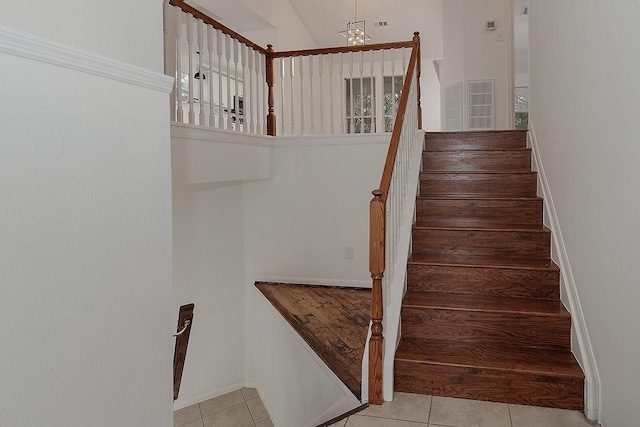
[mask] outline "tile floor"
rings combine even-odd
[[[394,400],[379,406],[370,406],[364,410],[352,416],[333,425],[333,427],[467,427],[592,427],[596,424],[590,423],[581,412],[564,410],[461,399],[403,393],[395,393]]]
[[[333,425],[333,427],[592,427],[597,424],[590,423],[581,412],[573,411],[451,398],[403,393],[396,393],[394,401],[385,403],[381,406],[372,406]],[[174,411],[174,427],[274,427],[256,389],[244,388],[182,409]]]
[[[174,427],[274,427],[256,390],[252,388],[243,388],[175,411],[174,412]]]

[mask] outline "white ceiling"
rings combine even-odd
[[[442,58],[442,0],[358,0],[358,19],[366,19],[366,31],[372,38],[371,43],[411,40],[414,31],[420,31],[424,57]],[[345,45],[347,41],[338,33],[346,28],[347,21],[354,19],[354,0],[289,0],[318,47],[329,47]],[[212,11],[223,24],[240,32],[268,29],[273,29],[272,25],[253,11],[239,0],[192,0],[188,2],[211,15]],[[378,27],[373,24],[378,21],[387,21],[388,26]]]

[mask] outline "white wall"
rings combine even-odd
[[[271,138],[254,136],[177,124],[172,124],[173,218],[173,244],[174,318],[177,319],[178,308],[183,304],[194,303],[194,318],[179,397],[175,404],[176,409],[237,389],[245,385],[245,310],[244,265],[244,211],[243,180],[269,178],[270,164]]]
[[[295,137],[279,139],[273,153],[273,179],[253,182],[245,184],[245,254],[247,261],[247,282],[264,279],[355,285],[370,284],[368,269],[368,216],[371,191],[378,186],[389,141],[388,135],[351,135],[340,138],[324,137]],[[344,259],[346,246],[353,246],[353,260]]]
[[[444,58],[441,69],[440,80],[442,89],[454,83],[462,82],[463,94],[463,129],[467,130],[467,82],[473,80],[494,80],[495,124],[496,129],[506,129],[511,127],[509,120],[509,88],[508,61],[510,45],[507,40],[510,36],[509,23],[510,17],[507,13],[509,0],[446,0],[443,7],[444,35]],[[497,27],[496,31],[484,31],[485,21],[496,21]],[[504,41],[496,41],[498,32],[503,32]],[[444,117],[441,125],[444,127]]]
[[[567,0],[543,0],[530,3],[530,43],[531,119],[554,202],[601,379],[603,425],[611,427],[637,424],[636,404],[640,399],[637,378],[640,344],[637,338],[637,326],[640,322],[637,259],[640,252],[640,210],[638,161],[640,154],[637,133],[640,63],[640,9],[637,0],[623,0],[613,3],[585,3],[576,8],[575,3]]]
[[[70,46],[159,72],[163,70],[162,45],[163,41],[162,24],[162,2],[158,0],[143,0],[132,2],[118,0],[111,2],[91,2],[76,0],[66,0],[59,2],[4,2],[0,20],[0,24]]]
[[[140,425],[171,426],[172,410],[171,215],[170,152],[167,102],[169,87],[163,76],[64,46],[59,46],[0,27],[0,72],[1,76],[0,134],[0,298],[3,302],[0,312],[2,350],[0,354],[0,425]],[[6,4],[0,22],[14,27],[156,69],[161,62],[160,36],[161,22],[159,3],[147,0],[132,8],[145,8],[146,16],[135,21],[136,31],[150,34],[133,43],[120,37],[135,20],[123,13],[130,4],[122,0],[98,5],[77,1],[53,5],[17,3]],[[74,7],[85,13],[86,21],[78,20]],[[162,89],[145,87],[148,81],[156,82]]]

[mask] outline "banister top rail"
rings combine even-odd
[[[214,28],[219,30],[246,45],[266,55],[268,54],[268,50],[234,31],[202,12],[187,4],[181,0],[169,0],[169,3],[174,6],[178,7],[185,12],[190,13],[196,18],[200,19],[204,22],[211,25]]]
[[[307,49],[303,50],[277,51],[273,52],[274,58],[301,56],[306,56],[343,53],[390,49],[407,48],[414,46],[414,42],[412,41],[404,41],[384,43],[355,46],[348,46],[324,48]]]
[[[383,172],[378,190],[381,191],[382,202],[386,202],[387,197],[391,183],[394,165],[396,159],[403,123],[408,102],[411,83],[413,79],[414,73],[418,72],[416,69],[417,62],[419,59],[419,48],[420,44],[419,33],[415,31],[412,43],[413,49],[411,55],[404,84],[402,90],[402,94],[395,120],[390,145],[388,150]]]

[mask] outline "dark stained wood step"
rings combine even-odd
[[[504,198],[508,197],[529,198],[537,198],[537,176],[535,172],[493,172],[422,172],[420,176],[420,187],[419,196],[424,197],[431,197],[435,198],[443,196],[459,198],[463,197],[476,198]]]
[[[255,286],[273,305],[283,317],[338,377],[354,394],[359,400],[361,397],[361,366],[371,313],[371,289],[288,284],[264,282],[256,282]]]
[[[531,269],[552,268],[557,268],[550,258],[536,258],[508,256],[470,256],[447,254],[429,254],[413,253],[408,261],[411,263],[432,264],[446,266],[490,267],[507,268]]]
[[[399,391],[531,405],[547,406],[581,410],[583,406],[583,397],[584,377],[571,352],[536,348],[511,347],[500,344],[495,344],[403,337],[400,341],[395,360],[395,390]]]
[[[530,268],[496,266],[488,267],[431,263],[410,261],[407,267],[407,285],[409,291],[428,291],[450,293],[544,299],[559,299],[559,269],[554,265],[548,267]]]
[[[527,229],[489,229],[439,228],[414,226],[412,233],[412,254],[437,254],[475,256],[508,256],[519,257],[548,258],[550,251],[550,231],[545,228],[535,230]]]
[[[506,150],[522,148],[526,148],[526,131],[490,131],[486,132],[428,132],[425,136],[425,151],[456,150]]]
[[[493,150],[475,151],[471,150],[463,151],[441,151],[427,152],[423,154],[423,171],[491,171],[514,172],[531,171],[531,149],[516,149],[514,150]]]
[[[517,346],[570,350],[570,333],[571,323],[570,316],[560,301],[454,294],[434,292],[421,292],[409,291],[405,296],[402,308],[402,337],[411,337],[454,340],[468,342],[488,343]]]
[[[416,217],[419,222],[425,221],[434,224],[444,224],[448,223],[457,225],[472,224],[489,226],[493,225],[516,224],[536,224],[542,226],[543,214],[543,200],[539,198],[514,198],[492,199],[454,198],[440,198],[418,197],[416,201]]]

